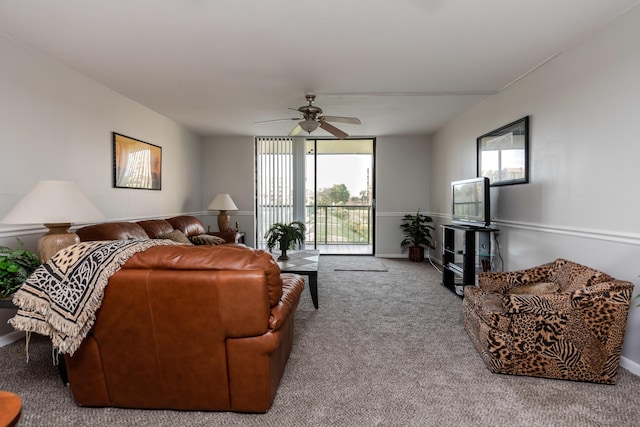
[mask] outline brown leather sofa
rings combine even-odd
[[[82,241],[109,240],[122,240],[135,239],[156,238],[161,235],[167,234],[177,229],[181,231],[188,237],[204,234],[214,235],[222,238],[228,243],[238,243],[240,238],[240,234],[236,232],[207,232],[201,221],[195,216],[183,215],[165,219],[154,219],[135,222],[120,222],[102,223],[79,228],[76,232]]]
[[[94,326],[73,356],[65,355],[69,384],[75,401],[82,406],[110,406],[132,408],[258,412],[269,411],[293,345],[294,316],[304,284],[300,276],[282,273],[269,253],[239,245],[222,244],[215,246],[156,246],[132,256],[119,271],[110,277]],[[115,234],[122,238],[139,238],[141,228],[147,232],[159,223],[121,223],[120,227],[90,226],[77,231],[83,240],[102,240]]]

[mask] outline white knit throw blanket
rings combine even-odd
[[[96,313],[102,303],[105,288],[111,275],[118,271],[130,257],[153,246],[177,244],[169,240],[159,239],[142,240],[99,241],[78,243],[60,251],[35,271],[15,294],[13,302],[19,309],[16,315],[8,321],[15,329],[29,332],[33,332],[50,337],[56,351],[72,355],[78,348],[95,322]]]

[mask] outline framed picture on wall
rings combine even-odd
[[[118,188],[146,189],[151,190],[161,190],[162,172],[162,148],[158,146],[113,132],[113,187]]]
[[[477,138],[477,177],[489,177],[491,186],[497,186],[528,183],[529,179],[528,161],[529,153],[529,116],[527,116]]]

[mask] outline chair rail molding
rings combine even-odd
[[[532,231],[536,232],[583,238],[597,240],[640,246],[640,234],[607,230],[590,229],[584,228],[563,226],[546,224],[541,224],[504,220],[494,220],[493,223],[501,228],[508,228]]]
[[[633,233],[608,230],[595,229],[546,224],[533,223],[520,221],[504,220],[492,218],[492,225],[503,229],[507,228],[551,234],[589,239],[640,246],[640,233]],[[451,215],[442,213],[429,213],[430,216],[451,221]]]

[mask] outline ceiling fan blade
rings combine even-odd
[[[355,124],[360,125],[361,121],[357,118],[352,117],[330,116],[322,116],[322,120],[336,122]]]
[[[284,121],[296,120],[298,121],[301,119],[299,118],[282,118],[284,119],[279,119],[260,121],[254,122],[254,124],[259,124],[275,122]]]
[[[328,123],[323,120],[319,120],[320,124],[319,126],[326,131],[341,139],[346,139],[348,136],[348,134]]]
[[[298,125],[287,135],[290,136],[295,136],[299,134],[302,129],[300,125]]]

